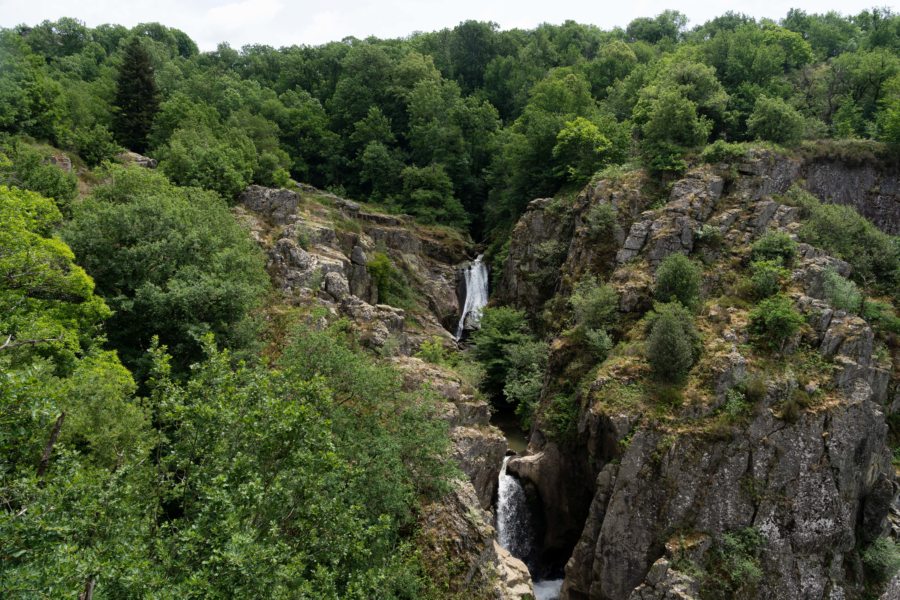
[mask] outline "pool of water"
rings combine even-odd
[[[527,447],[527,438],[517,421],[515,414],[507,411],[498,411],[492,415],[490,422],[501,430],[506,438],[510,449],[519,454],[523,453]]]

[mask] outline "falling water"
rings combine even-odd
[[[468,320],[470,327],[475,326],[479,323],[483,307],[488,303],[488,270],[482,260],[484,255],[478,255],[475,260],[464,270],[466,298],[455,335],[456,341],[461,338]]]
[[[499,476],[498,495],[496,513],[496,526],[499,544],[516,557],[527,563],[534,553],[534,534],[524,489],[516,478],[507,473],[507,463],[511,457],[507,456],[503,460]],[[535,600],[557,600],[563,583],[562,579],[534,580]]]
[[[513,555],[524,560],[532,553],[532,534],[525,492],[518,480],[507,473],[507,464],[510,458],[508,455],[503,461],[499,477],[497,508],[496,516],[498,540],[499,544]]]

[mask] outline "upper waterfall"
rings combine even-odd
[[[464,270],[465,286],[465,301],[455,334],[456,341],[461,338],[467,323],[472,327],[477,326],[480,321],[482,311],[488,300],[488,270],[483,261],[483,255],[478,255],[475,260]]]

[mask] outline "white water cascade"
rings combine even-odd
[[[525,492],[518,480],[507,473],[507,464],[511,456],[504,458],[499,476],[498,495],[496,514],[496,526],[499,544],[515,556],[524,560],[532,552],[532,533],[529,522],[527,502]]]
[[[457,341],[461,339],[468,319],[470,327],[477,325],[480,321],[482,311],[488,300],[488,272],[487,267],[483,262],[483,255],[478,255],[475,260],[464,270],[466,297],[455,335]]]
[[[507,473],[507,464],[511,457],[507,456],[503,460],[499,476],[498,495],[496,511],[496,527],[499,544],[514,556],[526,561],[533,552],[534,532],[532,528],[525,492],[518,480]],[[557,600],[564,580],[554,579],[534,581],[535,600]]]

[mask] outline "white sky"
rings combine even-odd
[[[106,22],[132,26],[142,22],[158,22],[183,30],[195,40],[202,50],[210,50],[223,40],[237,48],[253,42],[277,47],[295,44],[316,45],[350,36],[403,37],[415,31],[431,31],[453,26],[464,20],[471,19],[496,22],[504,29],[517,27],[530,28],[544,22],[557,24],[569,19],[607,29],[625,25],[635,17],[654,16],[667,8],[677,9],[689,16],[689,28],[732,9],[756,17],[783,18],[792,6],[811,12],[834,11],[852,15],[872,6],[891,6],[896,13],[896,0],[748,0],[730,3],[693,0],[629,0],[614,2],[595,0],[524,0],[502,2],[497,0],[301,0],[151,0],[0,0],[0,27],[10,27],[22,23],[33,24],[66,16],[78,18],[92,27]]]

